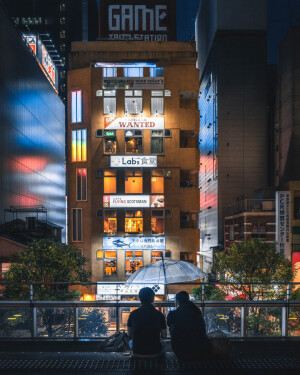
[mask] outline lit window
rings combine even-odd
[[[125,132],[125,153],[128,154],[141,154],[143,151],[143,138],[142,131],[140,130],[128,130],[126,131]]]
[[[142,194],[143,192],[143,177],[142,170],[126,170],[125,173],[125,194]]]
[[[125,114],[133,114],[138,115],[136,114],[141,114],[143,110],[143,104],[142,91],[140,90],[125,90],[125,108],[124,110]]]
[[[72,123],[77,123],[82,122],[82,91],[80,90],[76,90],[78,91],[72,91],[71,107]]]
[[[104,154],[116,154],[117,148],[117,143],[116,132],[114,131],[104,131],[104,150]]]
[[[151,183],[151,193],[154,194],[164,194],[164,175],[163,170],[152,170]]]
[[[82,241],[82,209],[80,208],[76,209],[72,209],[73,225],[73,232],[72,241],[74,242],[78,242]]]
[[[151,234],[156,235],[160,235],[164,234],[164,210],[152,210],[151,225]]]
[[[163,131],[161,130],[152,130],[151,133],[151,154],[163,154],[164,152],[164,140]]]
[[[117,214],[116,210],[104,210],[104,233],[109,234],[116,234],[117,232]]]
[[[76,181],[77,199],[78,201],[85,200],[83,201],[87,200],[87,169],[76,169]]]
[[[143,68],[141,67],[124,67],[124,77],[143,77]]]
[[[81,161],[86,161],[87,159],[87,131],[86,129],[82,129],[80,130],[72,131],[72,162]]]
[[[164,68],[158,67],[154,67],[150,68],[150,77],[164,77]]]
[[[104,194],[115,194],[117,191],[117,176],[116,178],[117,172],[114,170],[107,170],[105,171],[104,172]]]
[[[116,251],[105,251],[104,256],[105,256],[104,263],[104,276],[117,276],[117,256]]]
[[[137,251],[131,250],[133,251],[126,251],[125,271],[125,276],[129,276],[131,275],[141,267],[143,266],[143,253],[144,252],[135,250]]]
[[[108,114],[115,115],[116,113],[116,90],[103,90],[103,114]]]
[[[96,255],[97,259],[102,259],[103,257],[103,252],[104,254],[103,250],[97,250],[97,251]]]
[[[151,93],[151,115],[163,115],[164,113],[164,94],[163,90],[152,90]]]
[[[3,273],[8,272],[11,266],[11,263],[2,263],[1,266],[1,270],[3,276]]]
[[[125,233],[132,233],[139,234],[143,233],[143,215],[142,211],[138,211],[128,210],[126,211],[125,222]]]
[[[117,77],[117,68],[115,67],[109,67],[105,68],[102,68],[103,76],[104,78],[111,77]]]
[[[161,251],[152,251],[152,263],[154,263],[158,261],[162,260],[162,258],[166,259],[170,259],[171,257],[171,252],[168,250],[165,250]]]

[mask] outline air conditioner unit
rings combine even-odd
[[[165,129],[164,132],[164,136],[167,137],[172,137],[172,134],[170,129]]]
[[[96,132],[96,138],[104,137],[103,136],[103,130],[101,129],[97,129]]]

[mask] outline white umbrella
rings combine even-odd
[[[199,268],[192,264],[188,262],[176,260],[164,260],[152,263],[140,268],[130,276],[126,283],[133,284],[146,283],[165,284],[169,284],[190,281],[196,280],[202,278],[204,278],[208,275]]]

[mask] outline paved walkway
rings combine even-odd
[[[112,374],[118,375],[141,374],[145,375],[154,374],[199,374],[204,375],[208,374],[229,375],[241,374],[250,375],[273,375],[300,374],[300,356],[295,356],[273,357],[240,359],[236,358],[225,360],[203,360],[196,362],[179,362],[173,353],[166,353],[165,358],[158,360],[154,360],[132,359],[120,353],[73,352],[20,352],[16,353],[10,352],[0,352],[0,374],[21,375],[26,374],[39,375],[72,375],[70,374],[79,375]]]

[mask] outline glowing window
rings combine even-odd
[[[104,254],[105,259],[104,260],[104,276],[117,276],[117,255],[116,251],[105,251]]]
[[[104,154],[116,154],[117,148],[117,143],[116,132],[114,131],[105,131],[103,141],[104,139],[103,145],[104,143]]]
[[[0,263],[1,267],[1,271],[3,275],[4,272],[8,272],[11,266],[11,263],[2,263],[1,265]]]
[[[116,113],[116,90],[103,90],[103,114],[111,114],[115,115]]]
[[[142,113],[143,109],[143,104],[142,91],[140,90],[125,90],[125,103],[124,110],[125,114],[137,114],[135,115]]]
[[[143,266],[143,252],[141,251],[126,251],[125,271],[125,276],[129,276],[131,275],[141,267]]]
[[[143,68],[141,67],[124,67],[124,77],[143,77]]]
[[[152,251],[152,263],[154,263],[160,260],[162,260],[162,257],[164,257],[164,259],[170,259],[171,257],[171,252],[168,250],[164,250],[162,251]]]
[[[143,215],[142,211],[138,211],[128,210],[126,211],[125,220],[125,233],[132,233],[139,234],[143,233]]]
[[[143,192],[143,182],[142,171],[136,170],[137,171],[130,170],[126,170],[125,175],[125,193],[128,194],[142,194]]]
[[[150,70],[150,77],[164,77],[164,68],[158,67],[151,67]]]
[[[105,210],[104,213],[104,233],[111,234],[116,234],[117,232],[117,211],[115,210]]]
[[[163,235],[164,233],[164,210],[152,210],[151,225],[151,234],[156,235]]]
[[[97,251],[96,255],[97,259],[102,259],[104,254],[103,250],[97,250]]]
[[[115,194],[117,191],[117,182],[116,171],[112,170],[108,170],[104,171],[104,194]]]
[[[75,90],[77,91],[72,91],[71,96],[71,111],[72,123],[77,123],[82,122],[82,91],[80,90]]]
[[[151,183],[151,193],[156,194],[163,194],[164,192],[164,183],[163,170],[152,170]]]
[[[109,77],[117,77],[117,68],[115,67],[105,67],[107,68],[102,68],[103,76],[104,78]]]
[[[80,129],[82,130],[78,130],[72,131],[72,162],[85,161],[87,160],[87,129]]]
[[[141,130],[127,130],[129,131],[125,131],[125,153],[128,154],[141,154],[143,151],[143,134]]]
[[[80,208],[75,208],[77,209],[72,209],[73,226],[72,241],[74,242],[78,242],[82,241],[82,209]]]
[[[78,201],[85,200],[83,201],[87,200],[87,169],[83,168],[84,169],[76,169],[76,181],[77,199]]]

